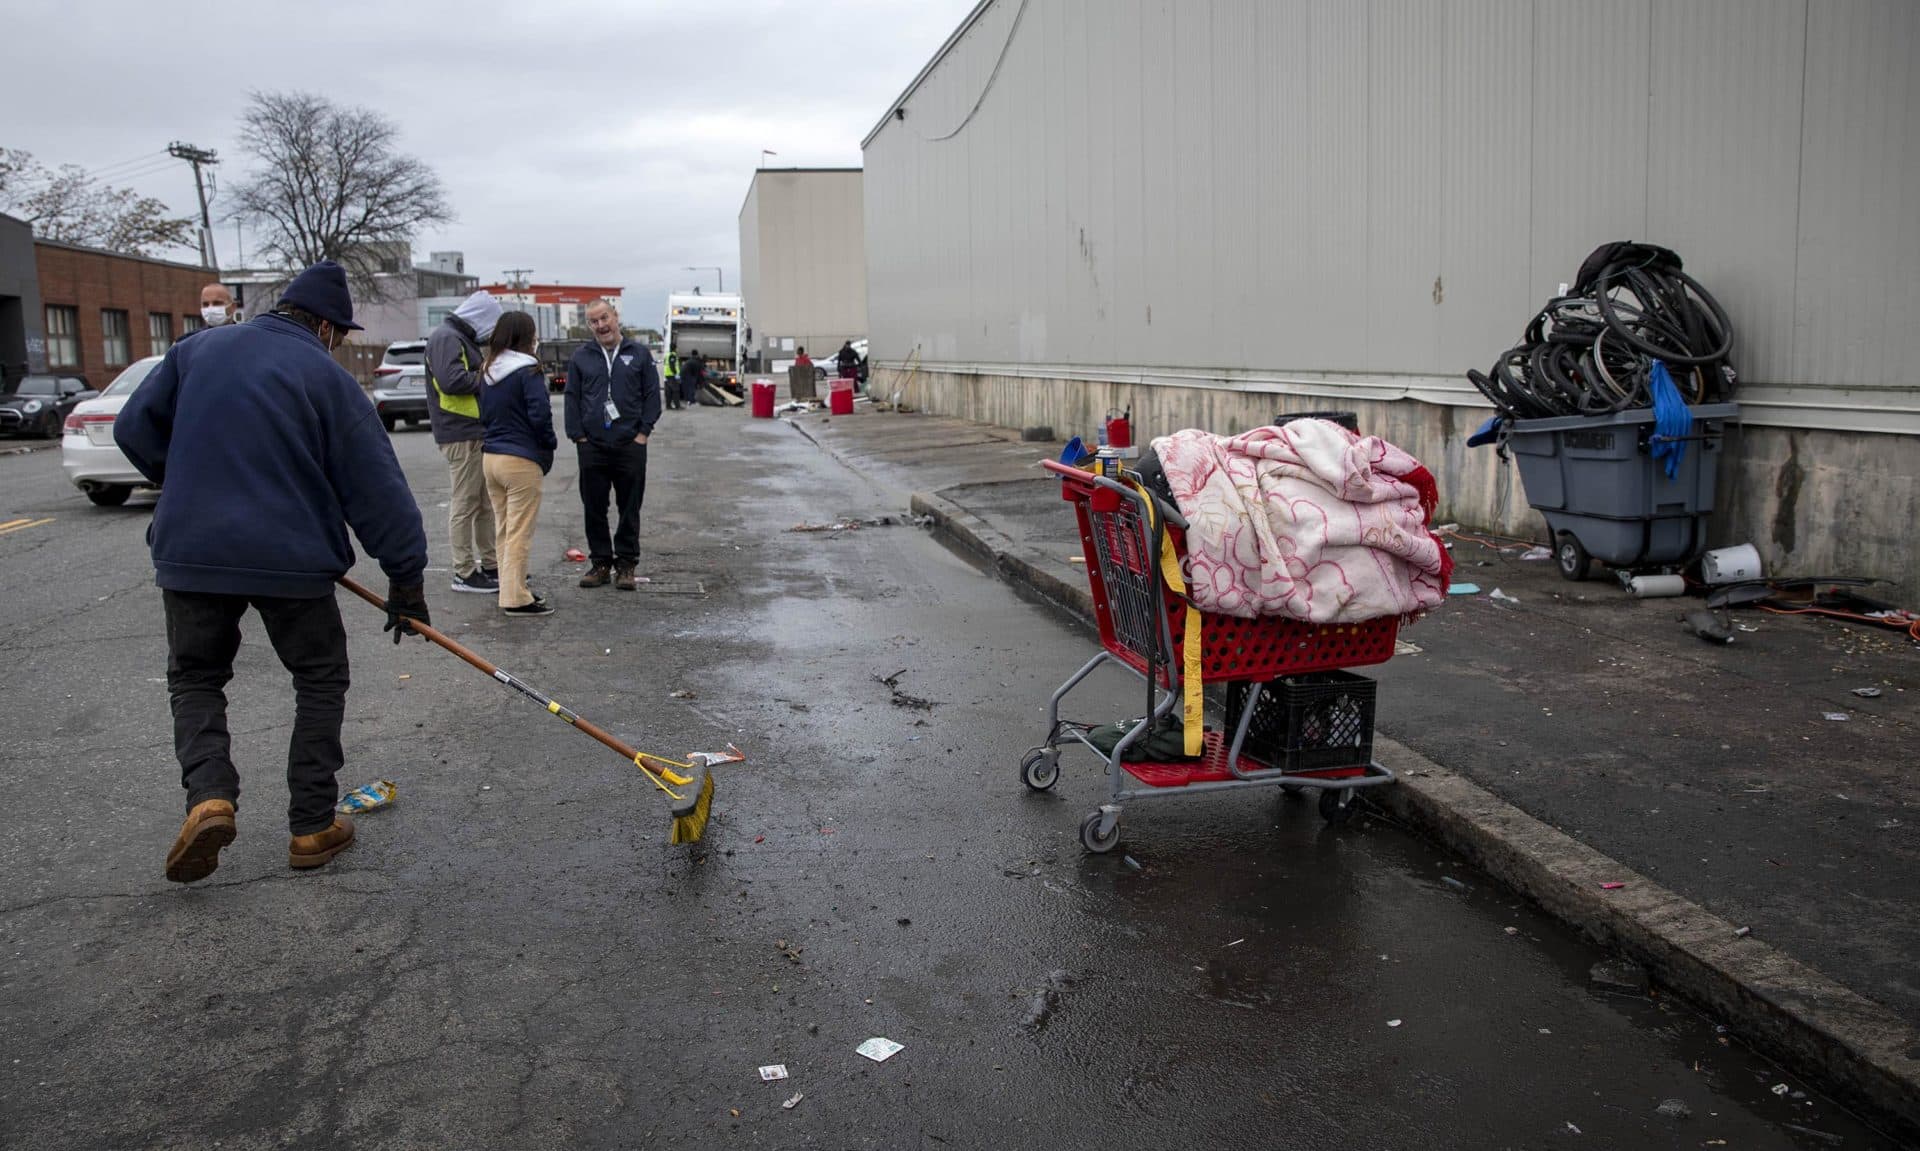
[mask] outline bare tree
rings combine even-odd
[[[39,238],[152,257],[174,247],[197,247],[197,230],[193,218],[172,216],[162,200],[96,182],[85,170],[72,164],[49,170],[25,151],[0,148],[0,209],[29,223]]]
[[[385,294],[378,275],[389,262],[421,229],[450,222],[454,217],[439,179],[423,161],[396,151],[397,127],[383,115],[369,109],[337,105],[319,94],[255,92],[241,120],[240,145],[258,164],[235,192],[233,215],[249,221],[258,232],[258,249],[265,258],[288,268],[301,268],[323,259],[334,259],[347,269],[357,295],[378,298]]]

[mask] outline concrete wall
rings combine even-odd
[[[1502,464],[1492,446],[1468,448],[1465,441],[1486,415],[1482,411],[1403,398],[1323,400],[1292,394],[1095,379],[1040,378],[877,367],[870,390],[883,397],[899,389],[907,406],[1006,427],[1052,426],[1058,436],[1092,436],[1107,410],[1132,408],[1137,443],[1190,426],[1231,434],[1270,422],[1276,414],[1337,408],[1356,412],[1362,432],[1383,436],[1425,463],[1440,481],[1440,519],[1548,543],[1545,521],[1529,507],[1516,469]],[[1740,426],[1723,445],[1715,514],[1709,524],[1713,546],[1754,541],[1770,573],[1818,576],[1861,575],[1891,580],[1881,594],[1904,604],[1920,603],[1920,477],[1915,466],[1920,444],[1908,436]],[[1830,530],[1836,522],[1850,525],[1844,533]]]
[[[1745,432],[1729,449],[1716,530],[1724,540],[1751,538],[1782,573],[1881,575],[1920,588],[1912,525],[1920,446],[1920,115],[1920,5],[1903,0],[1151,0],[992,0],[981,5],[864,141],[872,348],[876,369],[914,364],[921,407],[1009,424],[1088,432],[1109,403],[1131,400],[1155,432],[1192,424],[1227,432],[1286,410],[1345,408],[1430,463],[1459,521],[1528,535],[1538,529],[1517,488],[1461,442],[1490,412],[1463,372],[1490,364],[1597,244],[1635,238],[1675,247],[1733,317]]]
[[[867,278],[862,173],[858,170],[761,170],[757,171],[739,217],[743,304],[756,352],[787,336],[817,357],[835,352],[843,341],[867,335]]]
[[[1731,312],[1749,416],[1755,423],[1920,432],[1920,243],[1920,68],[1920,5],[1904,0],[1252,0],[996,0],[985,5],[864,144],[874,356],[953,364],[1213,369],[1285,384],[1302,374],[1337,375],[1352,383],[1407,382],[1476,403],[1462,372],[1491,363],[1592,248],[1611,239],[1645,239],[1676,248]]]

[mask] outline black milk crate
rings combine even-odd
[[[1310,772],[1364,765],[1371,763],[1377,683],[1372,679],[1352,672],[1337,670],[1276,679],[1264,684],[1231,681],[1225,686],[1224,731],[1230,741],[1245,707],[1249,692],[1257,693],[1254,713],[1242,753],[1290,772]]]

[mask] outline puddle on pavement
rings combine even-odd
[[[1348,828],[1325,827],[1304,801],[1240,798],[1245,805],[1266,807],[1273,820],[1264,846],[1249,841],[1247,821],[1196,830],[1187,819],[1157,826],[1155,804],[1127,807],[1121,847],[1109,855],[1069,857],[1065,867],[1006,868],[1044,886],[1064,871],[1078,900],[1059,905],[1049,930],[1063,930],[1062,918],[1103,939],[1131,936],[1186,951],[1193,994],[1214,1004],[1297,1023],[1303,997],[1330,998],[1351,1019],[1366,1001],[1383,1003],[1372,1023],[1396,1032],[1438,1025],[1454,1033],[1506,1029],[1521,1035],[1487,1040],[1524,1058],[1528,1045],[1552,1047],[1543,1060],[1579,1059],[1583,1047],[1603,1066],[1609,1059],[1651,1060],[1640,1070],[1666,1085],[1628,1100],[1595,1093],[1595,1107],[1622,1120],[1672,1125],[1652,1140],[1642,1132],[1632,1145],[1688,1146],[1897,1148],[1902,1146],[1737,1039],[1703,1012],[1657,988],[1636,995],[1591,987],[1591,967],[1611,957],[1482,874],[1369,812]],[[1434,996],[1462,990],[1460,980],[1434,976],[1436,965],[1473,962],[1484,952],[1522,949],[1521,966],[1559,983],[1559,995],[1524,1003],[1516,1017],[1493,1005],[1494,1017],[1476,1020],[1455,1001],[1435,1011]],[[1081,995],[1070,987],[1054,992],[1044,1006],[1054,1031],[1064,1029]],[[1377,969],[1339,972],[1336,979],[1385,986],[1385,994],[1352,994],[1327,976],[1327,968],[1371,959]],[[1195,939],[1196,919],[1224,919],[1232,928]],[[1570,1121],[1557,1133],[1601,1135],[1600,1124]],[[1116,1020],[1077,1020],[1071,1026],[1096,1030]],[[1607,1033],[1636,1036],[1631,1052]],[[1591,1071],[1596,1086],[1608,1080],[1606,1069]],[[1773,1138],[1755,1143],[1756,1124]]]

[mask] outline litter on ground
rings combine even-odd
[[[856,1047],[857,1053],[877,1063],[885,1061],[904,1049],[903,1045],[883,1037],[873,1037]]]
[[[388,805],[397,796],[397,787],[392,781],[380,780],[350,791],[337,802],[335,811],[348,814],[358,814]]]
[[[765,1082],[784,1080],[788,1078],[788,1070],[784,1064],[760,1066],[758,1070],[761,1079]]]

